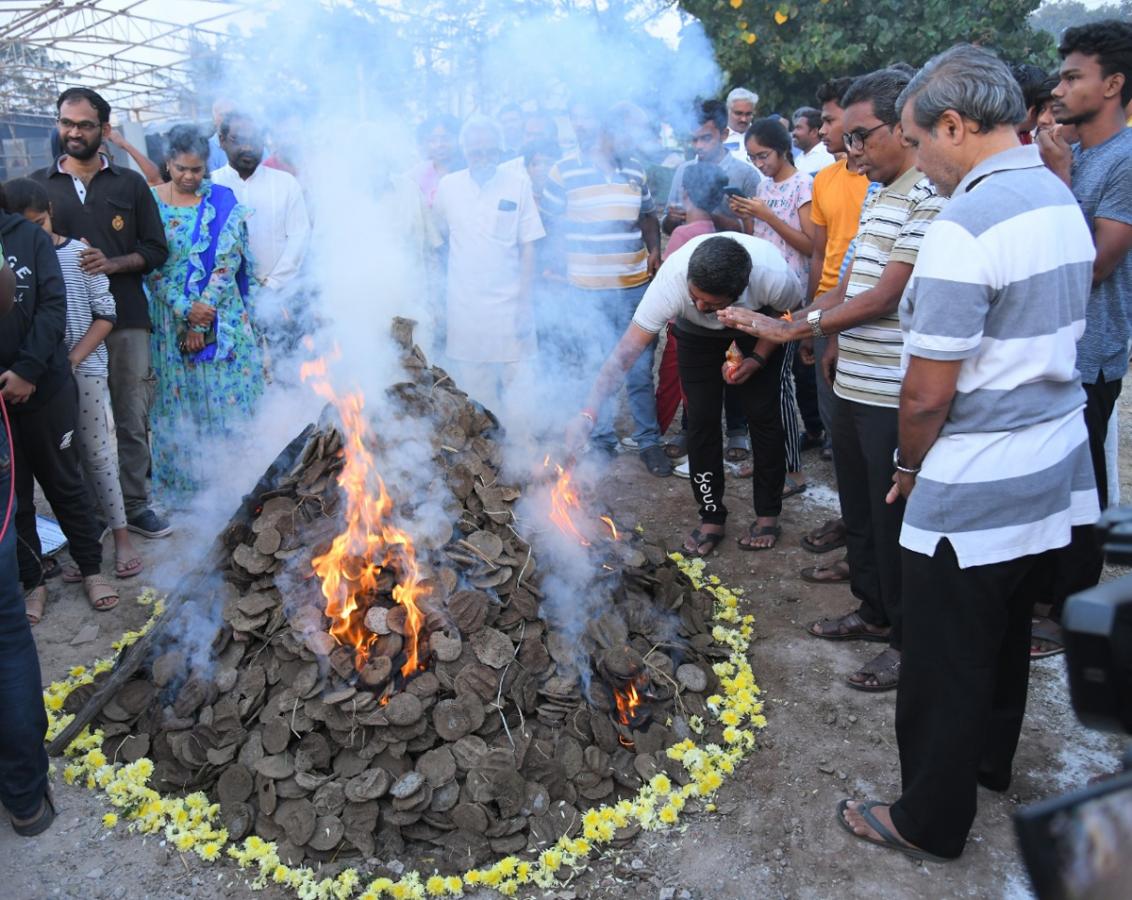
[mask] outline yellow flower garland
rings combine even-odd
[[[725,587],[717,576],[704,576],[705,561],[673,553],[671,558],[699,589],[705,589],[715,600],[714,640],[732,650],[728,660],[714,665],[723,693],[707,697],[707,706],[723,727],[723,743],[700,746],[688,738],[667,750],[669,758],[681,762],[691,778],[687,784],[676,786],[666,774],[655,775],[633,798],[589,810],[583,815],[581,837],[564,837],[531,862],[509,855],[491,866],[454,875],[406,873],[398,881],[378,877],[364,886],[356,869],[347,869],[334,878],[320,878],[310,867],[283,865],[275,845],[254,835],[229,847],[227,830],[216,827],[220,808],[199,791],[182,798],[164,797],[147,785],[154,766],[148,758],[124,765],[107,759],[102,749],[103,731],[85,728],[65,751],[71,762],[62,770],[64,782],[102,789],[118,812],[107,813],[101,821],[111,829],[124,817],[130,830],[150,834],[162,831],[170,845],[210,863],[225,853],[241,868],[255,872],[251,887],[262,890],[269,882],[292,888],[301,900],[423,900],[430,897],[461,897],[465,890],[487,885],[505,896],[515,896],[523,885],[551,888],[564,873],[579,870],[592,850],[613,840],[616,831],[633,823],[648,831],[674,827],[689,800],[701,800],[709,813],[715,809],[710,799],[745,756],[756,747],[756,731],[766,726],[760,694],[747,658],[754,617],[739,613],[741,591]],[[49,717],[48,740],[60,732],[74,717],[58,714],[70,692],[113,667],[113,660],[103,658],[89,669],[76,665],[63,680],[49,685],[43,694]],[[149,588],[138,599],[138,603],[155,606],[152,618],[139,630],[125,633],[113,646],[116,651],[132,644],[148,631],[162,611],[164,602]],[[688,720],[693,733],[701,734],[706,726],[698,716]]]

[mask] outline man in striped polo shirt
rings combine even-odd
[[[604,359],[628,326],[651,278],[660,265],[660,231],[655,204],[647,185],[645,167],[634,157],[621,153],[618,138],[619,119],[610,114],[599,118],[588,105],[576,101],[571,108],[571,119],[578,141],[578,151],[553,165],[542,198],[542,211],[555,223],[566,244],[566,275],[578,302],[570,317],[576,334],[594,333],[599,355]],[[672,474],[672,464],[660,444],[652,369],[656,341],[639,357],[625,380],[629,406],[635,425],[634,435],[641,459],[652,474],[662,477]],[[597,425],[591,436],[591,446],[610,454],[615,453],[617,441],[612,425],[612,401],[607,401],[599,412]]]
[[[906,498],[903,530],[903,661],[895,715],[904,790],[895,804],[841,802],[840,822],[857,837],[922,858],[951,859],[960,856],[976,811],[977,787],[1006,791],[1024,714],[1029,670],[1030,614],[1037,588],[1049,578],[1054,550],[1069,543],[1072,526],[1095,522],[1099,512],[1084,416],[1085,397],[1076,365],[1076,342],[1084,330],[1094,254],[1090,231],[1069,188],[1043,166],[1037,147],[1021,147],[1015,128],[1026,114],[1022,95],[1008,68],[987,50],[961,44],[929,61],[899,97],[905,138],[915,147],[918,165],[951,200],[925,236],[900,312],[906,365],[899,406],[900,442],[889,501]]]
[[[900,532],[904,504],[884,504],[892,473],[891,462],[896,443],[903,342],[896,310],[910,275],[925,231],[945,202],[915,165],[915,152],[904,144],[895,103],[911,76],[900,70],[883,69],[857,79],[842,97],[844,142],[860,173],[885,186],[864,202],[852,265],[836,289],[819,296],[810,307],[794,314],[790,323],[733,308],[719,313],[723,322],[740,327],[746,320],[750,334],[781,341],[838,335],[837,354],[826,357],[836,362],[836,375],[829,373],[836,397],[832,438],[839,497],[845,526],[850,589],[860,605],[852,613],[811,623],[809,630],[814,637],[835,641],[856,640],[887,642],[888,648],[848,678],[849,687],[874,693],[897,688],[900,669],[901,625]]]

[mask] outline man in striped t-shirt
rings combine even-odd
[[[837,334],[836,378],[830,373],[836,396],[832,439],[839,496],[845,527],[851,591],[859,604],[855,611],[811,624],[812,636],[835,641],[856,640],[888,642],[888,648],[848,678],[848,686],[871,693],[897,688],[900,666],[901,630],[900,531],[904,504],[886,505],[883,500],[891,478],[891,456],[897,444],[897,410],[901,380],[902,339],[896,310],[910,275],[925,231],[945,202],[915,165],[915,152],[904,144],[894,103],[911,78],[901,70],[883,69],[857,79],[843,95],[845,144],[860,173],[884,186],[867,200],[862,211],[852,266],[837,288],[819,297],[812,306],[794,314],[792,324],[730,309],[719,314],[730,325],[749,319],[757,336],[786,341]]]
[[[1076,342],[1083,331],[1095,255],[1089,230],[1069,188],[1043,166],[1037,147],[1021,147],[1014,127],[1026,116],[1022,95],[1008,68],[987,50],[961,44],[930,61],[900,96],[904,136],[916,148],[918,165],[951,200],[926,235],[900,309],[906,366],[899,405],[900,441],[890,499],[907,498],[903,529],[903,657],[895,719],[902,773],[902,794],[894,804],[842,802],[841,822],[860,838],[914,855],[948,859],[960,856],[975,814],[977,787],[1006,791],[1024,714],[1029,668],[1030,615],[1037,589],[1050,577],[1053,550],[1069,543],[1072,526],[1095,522],[1099,512],[1083,410],[1086,401],[1076,363]]]
[[[585,103],[574,102],[570,118],[578,140],[578,151],[556,163],[549,173],[540,208],[563,237],[566,248],[566,275],[579,306],[571,313],[577,334],[597,330],[600,358],[606,357],[629,324],[650,279],[660,265],[660,231],[655,204],[647,185],[645,168],[636,158],[621,153],[617,136],[618,120],[610,114],[601,120]],[[626,379],[629,406],[635,425],[634,436],[642,461],[653,475],[670,476],[673,466],[660,445],[652,371],[655,341],[637,360]],[[590,441],[593,446],[612,454],[617,442],[612,427],[612,402],[604,403]],[[595,320],[603,327],[594,329]]]

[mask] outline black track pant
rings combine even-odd
[[[688,419],[687,441],[692,490],[703,522],[720,525],[726,521],[727,510],[723,503],[724,485],[723,445],[720,427],[724,385],[722,369],[733,336],[710,337],[678,331],[678,368],[687,403]],[[780,347],[767,360],[767,364],[744,383],[731,388],[747,419],[752,443],[753,497],[756,516],[777,516],[781,510],[785,470],[784,434],[781,416],[779,392],[782,351]],[[755,338],[745,336],[736,340],[745,354],[754,350]]]
[[[1007,789],[1025,710],[1030,660],[1031,613],[1035,589],[1049,577],[1052,555],[1045,553],[960,570],[951,542],[943,539],[932,557],[903,550],[903,651],[895,719],[902,774],[902,795],[892,808],[892,819],[903,838],[937,855],[951,858],[961,854],[975,815],[978,784],[999,792]]]
[[[78,446],[75,436],[78,409],[77,386],[72,377],[46,402],[33,410],[10,411],[16,478],[17,513],[15,517],[18,539],[17,553],[20,579],[26,590],[42,584],[41,547],[36,527],[33,484],[38,481],[60,527],[68,540],[70,553],[84,577],[100,572],[102,551],[95,512],[82,477]]]

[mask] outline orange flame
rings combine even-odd
[[[558,480],[551,492],[551,509],[550,518],[563,533],[578,540],[582,546],[590,546],[590,541],[580,532],[573,519],[573,512],[581,510],[581,505],[577,494],[572,485],[571,473],[557,465]]]
[[[425,616],[417,603],[425,593],[411,537],[390,522],[393,503],[375,469],[373,456],[366,444],[369,431],[364,412],[364,397],[358,392],[339,397],[327,379],[327,360],[320,359],[302,365],[300,373],[304,380],[313,379],[313,391],[336,407],[341,418],[345,464],[337,480],[346,498],[346,529],[334,538],[329,551],[312,559],[312,567],[320,580],[326,603],[325,613],[331,620],[330,634],[342,645],[354,647],[356,669],[364,667],[370,646],[377,637],[363,626],[368,596],[377,593],[379,577],[387,567],[398,575],[392,598],[406,609],[405,662],[400,672],[406,677],[425,667],[419,655],[419,638]]]
[[[599,518],[610,530],[613,540],[615,541],[619,540],[619,532],[612,518],[608,516],[603,516]]]
[[[613,689],[613,695],[617,710],[618,721],[623,725],[628,726],[635,722],[637,717],[637,712],[642,702],[642,698],[635,682],[630,682],[625,690]]]

